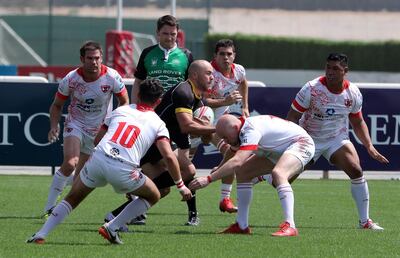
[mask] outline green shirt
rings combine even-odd
[[[159,80],[164,88],[164,92],[165,92],[180,82],[186,80],[188,67],[193,60],[191,53],[189,50],[176,47],[167,51],[158,44],[147,48],[141,53],[135,73],[135,77],[141,80],[145,80],[147,78],[154,78]]]

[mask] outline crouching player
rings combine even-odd
[[[214,181],[235,173],[237,181],[238,209],[235,223],[220,233],[237,234],[251,234],[248,221],[250,204],[252,199],[253,191],[253,184],[252,179],[258,176],[265,174],[265,171],[270,171],[274,180],[283,211],[284,216],[284,220],[278,231],[271,235],[279,237],[294,236],[298,235],[294,220],[294,196],[292,188],[288,181],[290,177],[303,171],[305,165],[312,159],[315,149],[313,140],[306,132],[306,131],[296,124],[280,118],[268,115],[263,115],[246,118],[245,120],[231,115],[223,115],[216,124],[216,134],[230,145],[239,148],[235,155],[210,175],[194,179],[189,185],[190,189],[194,190],[205,187],[210,183]]]
[[[79,177],[75,180],[70,191],[64,200],[55,207],[48,219],[39,231],[26,241],[30,243],[42,244],[49,233],[69,215],[72,210],[78,206],[82,200],[97,187],[103,187],[109,182],[117,193],[133,194],[139,197],[125,207],[119,215],[99,228],[99,233],[112,244],[123,244],[117,231],[120,227],[139,215],[143,214],[160,199],[160,194],[154,183],[142,173],[139,167],[140,160],[154,142],[165,160],[170,174],[182,195],[182,199],[186,201],[192,197],[190,190],[184,185],[180,173],[177,159],[170,146],[168,131],[164,123],[154,111],[153,107],[159,103],[163,88],[157,80],[149,79],[141,83],[138,96],[139,100],[137,105],[130,105],[117,108],[105,122],[95,139],[95,144],[98,143],[93,154],[82,170]]]

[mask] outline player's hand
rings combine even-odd
[[[194,179],[190,182],[189,187],[192,190],[197,190],[206,187],[210,183],[207,177],[205,176],[201,177],[199,177]]]
[[[231,105],[237,102],[240,102],[242,99],[242,95],[238,92],[240,91],[234,91],[232,92],[228,95],[225,97],[225,101],[226,105]]]
[[[58,123],[57,126],[58,127],[53,128],[52,127],[48,133],[48,141],[51,143],[53,143],[57,141],[58,139],[59,141],[59,134],[60,128]]]
[[[179,189],[180,195],[181,193],[182,197],[181,201],[185,201],[189,200],[193,197],[191,192],[185,185],[183,186]]]
[[[367,150],[370,156],[374,159],[382,163],[386,163],[385,164],[389,163],[388,159],[381,154],[376,150],[374,146],[371,145]]]

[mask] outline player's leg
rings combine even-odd
[[[99,233],[112,244],[121,244],[123,243],[120,238],[118,232],[121,227],[130,221],[134,218],[146,213],[148,209],[156,203],[157,203],[160,198],[160,194],[157,188],[153,182],[149,178],[142,174],[142,176],[137,177],[136,182],[133,182],[133,190],[128,193],[138,197],[134,200],[129,202],[119,214],[114,218],[110,221],[106,223],[99,229]],[[112,182],[114,189],[122,189],[113,183]],[[127,179],[127,181],[136,181],[133,179]]]
[[[263,174],[265,170],[271,171],[274,165],[272,162],[263,157],[252,155],[246,161],[240,168],[236,173],[237,187],[238,207],[238,211],[236,217],[236,223],[231,225],[230,227],[220,233],[246,234],[250,233],[249,224],[248,222],[250,205],[252,200],[253,192],[253,184],[252,179]]]
[[[135,190],[129,193],[139,197],[134,200],[129,202],[116,217],[109,222],[107,224],[110,229],[115,231],[130,221],[134,218],[145,213],[152,206],[160,200],[160,194],[156,186],[148,177],[144,176],[145,177],[145,181],[142,186]]]
[[[178,151],[178,155],[177,158],[180,166],[181,174],[183,180],[185,184],[185,185],[189,185],[189,182],[194,178],[196,171],[196,169],[194,165],[191,161],[189,157],[189,148],[187,149],[179,149],[178,147],[177,153]],[[198,215],[196,203],[196,192],[192,190],[192,196],[193,196],[190,200],[186,201],[188,208],[188,222],[184,225],[194,226],[198,225],[200,221]]]
[[[280,226],[280,230],[279,230],[271,235],[275,236],[297,236],[298,233],[295,225],[294,218],[294,196],[292,188],[289,182],[290,177],[301,172],[303,168],[301,161],[295,156],[290,153],[283,153],[283,154],[275,166],[272,170],[273,181],[275,182],[277,191],[280,201],[283,212],[284,218],[284,222]]]
[[[66,218],[72,211],[74,209],[86,198],[88,194],[95,189],[87,186],[82,182],[81,178],[78,177],[74,182],[70,191],[65,198],[65,199],[60,202],[53,210],[46,221],[42,228],[29,239],[26,241],[29,243],[36,243],[40,244],[44,243],[44,240],[50,232]]]
[[[353,144],[351,142],[347,142],[333,153],[330,158],[330,162],[336,166],[337,168],[342,170],[350,177],[351,181],[351,191],[353,199],[355,200],[358,211],[359,217],[359,222],[360,228],[363,228],[377,230],[383,230],[383,228],[379,226],[370,219],[369,214],[369,191],[367,181],[364,176],[362,169],[360,165],[359,157],[355,149]]]
[[[68,178],[72,173],[74,171],[79,159],[80,149],[80,138],[73,136],[69,136],[64,138],[64,142],[63,157],[64,157],[63,162],[60,168],[53,177],[52,182],[49,189],[48,198],[47,202],[44,209],[45,214],[50,214],[52,209],[56,204],[57,199],[61,194],[67,183]]]
[[[232,187],[235,177],[234,173],[232,175],[225,177],[221,179],[220,194],[220,199],[219,208],[221,212],[225,212],[232,213],[237,212],[237,208],[230,197],[231,195]],[[214,135],[213,133],[212,142],[217,148],[223,156],[223,160],[220,165],[224,162],[225,162],[229,159],[234,155],[234,152],[230,149],[230,145],[226,143],[219,137],[215,134]]]

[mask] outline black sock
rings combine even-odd
[[[115,218],[120,212],[121,214],[121,211],[133,200],[129,200],[127,201],[116,209],[111,212]]]
[[[192,192],[192,196],[193,196],[190,200],[186,201],[188,207],[189,215],[192,214],[197,214],[196,201],[196,191],[190,191]],[[190,181],[193,181],[191,180],[184,182],[186,186],[189,185]]]
[[[168,171],[165,171],[153,180],[158,189],[161,189],[175,185],[175,184]]]

